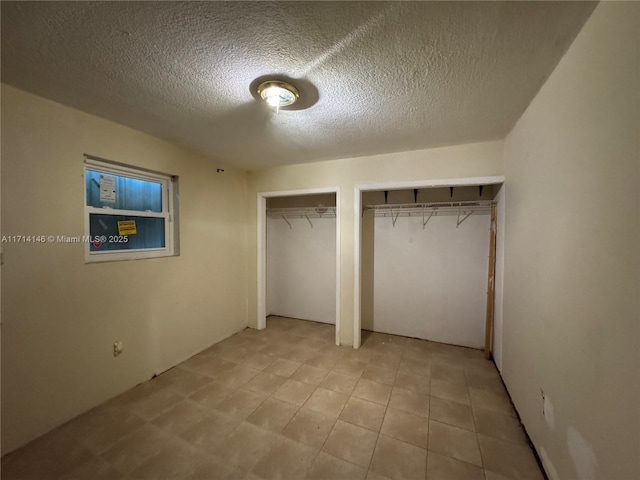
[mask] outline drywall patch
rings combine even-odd
[[[567,445],[575,466],[578,477],[582,480],[591,480],[597,478],[598,466],[596,457],[592,447],[574,428],[570,426],[567,432]]]
[[[541,446],[539,453],[540,458],[542,462],[544,469],[547,475],[550,480],[559,480],[560,478],[547,453],[545,449]]]

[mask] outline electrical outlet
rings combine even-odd
[[[123,350],[123,345],[121,341],[120,341],[113,343],[113,356],[115,357],[121,354]]]
[[[542,415],[545,416],[545,404],[546,398],[545,393],[542,388],[540,389],[542,400]]]

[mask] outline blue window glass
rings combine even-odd
[[[141,211],[162,212],[162,184],[157,182],[127,177],[109,173],[110,174],[86,169],[85,174],[87,206],[99,208],[108,207],[115,209]],[[102,176],[115,179],[115,202],[111,201],[101,201],[100,190]]]
[[[105,241],[90,243],[90,251],[107,251],[141,249],[160,248],[165,248],[165,219],[156,217],[146,217],[100,214],[89,214],[90,234],[92,239],[101,238]],[[136,234],[119,235],[118,221],[122,222],[131,221],[135,222]]]

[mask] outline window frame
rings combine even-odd
[[[90,214],[116,215],[139,217],[164,218],[165,247],[137,249],[117,250],[91,251],[89,241],[85,242],[85,263],[92,263],[144,259],[174,256],[176,250],[175,246],[176,228],[175,222],[177,215],[174,214],[176,183],[178,177],[170,175],[105,160],[85,155],[83,171],[84,223],[85,239],[90,237]],[[87,170],[95,171],[109,175],[117,175],[161,184],[161,194],[162,212],[142,211],[88,206],[86,179]]]

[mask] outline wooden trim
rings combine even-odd
[[[496,206],[494,203],[491,208],[490,246],[488,272],[488,283],[487,296],[486,319],[485,342],[485,359],[489,359],[491,354],[492,333],[494,314],[495,290],[495,273],[496,251]]]

